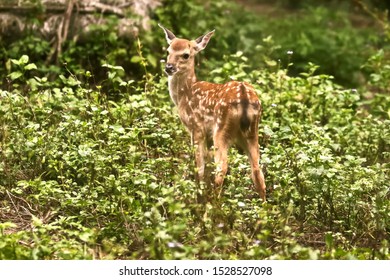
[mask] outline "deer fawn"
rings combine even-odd
[[[228,168],[228,150],[231,145],[235,144],[246,152],[250,160],[253,182],[262,200],[266,199],[266,187],[263,173],[259,166],[258,124],[261,113],[261,104],[254,89],[250,84],[243,82],[231,81],[225,84],[215,84],[197,80],[194,69],[194,61],[195,55],[206,47],[214,32],[214,30],[192,41],[177,38],[173,33],[161,25],[158,25],[164,30],[168,46],[168,56],[165,68],[168,78],[169,93],[172,100],[178,108],[179,117],[190,133],[192,143],[195,147],[195,158],[199,180],[204,180],[205,172],[205,160],[208,153],[207,143],[212,139],[214,147],[214,158],[217,169],[215,175],[215,187],[221,188]]]

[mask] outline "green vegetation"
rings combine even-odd
[[[355,29],[347,20],[337,28],[322,32],[322,23],[334,16],[341,19],[324,8],[311,8],[299,25],[288,16],[267,21],[229,1],[167,1],[155,11],[154,28],[159,20],[179,35],[193,38],[214,27],[218,30],[200,59],[199,77],[222,83],[231,78],[248,81],[256,87],[263,105],[263,116],[259,132],[262,157],[268,190],[268,201],[263,204],[251,186],[250,169],[245,157],[234,150],[229,154],[230,166],[221,200],[207,199],[210,189],[195,182],[193,153],[188,135],[178,118],[168,94],[167,79],[161,72],[159,60],[164,58],[165,37],[158,27],[144,33],[129,47],[125,42],[116,40],[114,29],[106,25],[96,27],[96,33],[91,42],[75,45],[68,41],[60,61],[65,63],[48,65],[43,58],[50,53],[50,45],[30,35],[6,48],[2,46],[1,57],[4,62],[0,93],[0,259],[361,259],[389,259],[390,211],[390,61],[386,44],[390,38],[365,29]],[[354,71],[363,77],[358,83],[351,75]],[[292,32],[278,31],[282,26]],[[301,30],[301,38],[292,30]]]

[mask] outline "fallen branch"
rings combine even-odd
[[[18,6],[4,5],[0,5],[0,13],[9,13],[22,15],[26,15],[30,14],[35,11],[36,12],[40,12],[48,14],[62,14],[66,12],[68,6],[52,5],[44,6],[44,8],[42,9],[36,6]],[[98,13],[115,15],[122,18],[126,16],[124,12],[123,9],[118,7],[100,3],[95,1],[87,3],[89,4],[84,6],[81,0],[78,4],[80,5],[77,10],[78,13],[83,14],[91,14]]]

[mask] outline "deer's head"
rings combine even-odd
[[[214,33],[214,30],[203,35],[199,37],[195,40],[189,40],[177,38],[171,31],[159,24],[159,28],[160,27],[164,30],[167,42],[169,46],[167,50],[168,54],[167,61],[165,67],[165,72],[170,76],[178,74],[182,74],[194,69],[194,61],[195,55],[206,47],[211,37]]]

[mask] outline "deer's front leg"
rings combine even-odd
[[[215,185],[216,191],[219,197],[221,193],[223,181],[228,169],[228,155],[229,143],[228,139],[226,139],[224,131],[220,130],[221,131],[217,131],[214,135],[214,139],[215,163],[216,167],[215,178]]]
[[[193,132],[191,136],[192,136],[192,143],[195,148],[195,159],[197,171],[198,179],[200,181],[204,181],[205,177],[205,159],[207,152],[206,142],[205,139],[201,133],[199,133]]]

